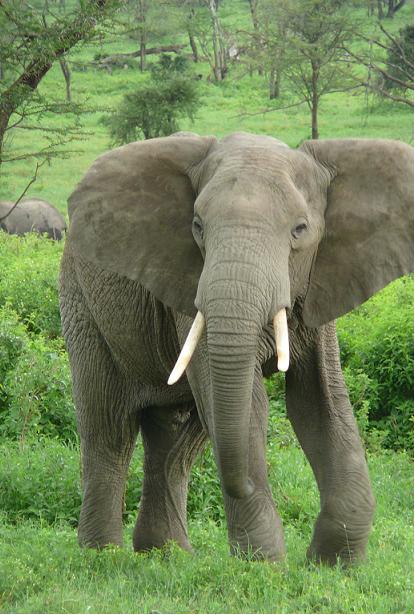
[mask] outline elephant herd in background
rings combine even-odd
[[[61,213],[54,207],[45,200],[33,197],[21,199],[16,205],[11,201],[0,201],[0,229],[10,234],[23,235],[29,232],[43,233],[52,239],[58,240],[62,239],[67,228],[65,220]]]
[[[144,447],[144,484],[132,542],[137,552],[161,547],[170,539],[191,551],[187,530],[186,507],[189,471],[210,438],[221,479],[231,552],[275,561],[284,558],[285,550],[282,525],[267,478],[266,449],[268,401],[262,378],[279,370],[286,372],[286,412],[315,476],[320,494],[320,509],[307,556],[328,563],[357,561],[364,556],[375,506],[364,453],[342,373],[334,321],[413,268],[413,148],[397,141],[361,139],[306,141],[296,150],[271,137],[238,132],[220,139],[181,132],[172,136],[128,144],[99,156],[69,198],[69,229],[61,265],[60,300],[63,333],[69,354],[82,455],[83,499],[78,531],[80,545],[98,548],[122,542],[123,499],[129,463],[140,431]],[[43,200],[27,199],[0,223],[3,229],[20,234],[32,229],[60,239],[66,229],[64,218]],[[0,202],[0,220],[8,206]]]

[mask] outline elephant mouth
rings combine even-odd
[[[189,364],[205,327],[205,319],[202,313],[198,311],[180,354],[172,371],[168,380],[168,385],[173,385],[179,380],[185,371]],[[273,319],[273,324],[276,346],[277,365],[279,371],[286,372],[289,367],[289,340],[286,308],[281,308],[275,315]]]

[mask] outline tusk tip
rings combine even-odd
[[[279,357],[277,363],[278,370],[281,372],[287,372],[289,367],[289,358],[287,357]]]
[[[176,383],[179,380],[180,376],[181,375],[177,375],[172,372],[167,382],[168,385],[172,385]]]

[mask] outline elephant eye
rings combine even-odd
[[[294,239],[295,238],[296,239],[300,237],[307,229],[307,225],[305,222],[301,222],[303,223],[298,224],[292,229],[291,233]]]
[[[193,228],[193,233],[198,237],[203,240],[203,227],[200,218],[196,217],[195,217],[192,224]]]

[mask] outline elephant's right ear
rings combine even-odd
[[[149,290],[156,298],[173,308],[191,315],[195,314],[194,300],[203,263],[201,255],[192,235],[193,206],[196,195],[189,174],[193,180],[197,179],[199,165],[204,161],[211,146],[216,141],[214,137],[205,137],[182,135],[132,143],[108,152],[97,159],[69,198],[69,216],[70,220],[69,239],[73,252],[103,268],[137,281]]]

